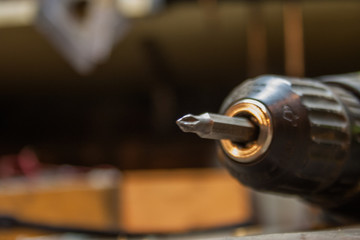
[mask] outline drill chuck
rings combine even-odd
[[[242,183],[255,189],[262,191],[284,193],[297,195],[328,210],[353,217],[360,218],[360,155],[360,74],[350,74],[321,78],[317,80],[311,79],[304,79],[267,75],[245,81],[233,90],[224,101],[219,113],[233,119],[246,119],[251,122],[255,136],[247,139],[237,138],[219,139],[219,157],[231,174]]]
[[[273,76],[263,76],[252,80],[249,80],[234,89],[225,100],[221,108],[221,113],[227,115],[243,102],[251,102],[255,105],[261,105],[267,109],[263,111],[268,117],[268,133],[267,140],[272,141],[268,144],[263,144],[260,130],[259,138],[249,145],[262,145],[261,154],[256,154],[252,161],[243,161],[230,153],[221,139],[221,146],[220,157],[233,176],[246,185],[261,191],[277,192],[298,195],[309,201],[320,205],[324,208],[341,212],[345,211],[344,207],[359,195],[358,185],[360,178],[360,148],[359,144],[360,114],[360,102],[356,95],[360,94],[360,81],[354,78],[349,81],[351,85],[337,77],[325,78],[321,81]],[[253,119],[254,124],[261,128],[263,123],[248,111],[240,111],[236,114]],[[243,145],[236,145],[240,149]]]

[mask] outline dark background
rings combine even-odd
[[[88,75],[79,75],[34,26],[0,28],[0,154],[16,153],[25,146],[30,146],[38,153],[41,162],[93,166],[109,164],[125,169],[202,167],[216,165],[213,141],[200,139],[195,135],[182,133],[175,124],[176,119],[187,113],[217,112],[223,100],[232,88],[248,77],[253,77],[248,70],[246,42],[246,22],[249,15],[250,3],[243,1],[219,1],[214,17],[209,16],[196,1],[170,1],[163,10],[156,15],[134,20],[128,33],[114,48],[110,58]],[[307,77],[356,71],[360,69],[360,1],[302,1],[303,11],[305,57],[305,73]],[[262,8],[266,25],[268,53],[266,71],[257,73],[285,74],[282,5],[281,1],[263,1]]]

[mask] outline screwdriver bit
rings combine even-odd
[[[188,114],[177,120],[177,124],[183,132],[191,132],[196,134],[203,138],[220,140],[223,139],[228,139],[233,141],[242,143],[245,142],[249,142],[256,139],[256,129],[254,125],[249,120],[245,118],[235,117],[230,117],[222,115],[210,113],[205,113],[198,115]]]

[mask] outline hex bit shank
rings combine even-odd
[[[181,130],[185,132],[192,132],[198,135],[203,138],[212,139],[228,139],[237,142],[243,143],[253,141],[256,137],[256,128],[252,122],[245,118],[235,117],[230,117],[218,114],[209,113],[205,113],[200,115],[196,115],[188,114],[176,121]]]

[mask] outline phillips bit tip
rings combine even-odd
[[[177,124],[183,132],[205,133],[210,133],[211,129],[212,122],[210,118],[202,115],[198,116],[190,114],[188,114],[177,120]]]
[[[196,134],[203,138],[212,139],[229,139],[233,141],[245,143],[254,140],[256,136],[256,129],[254,125],[246,118],[234,117],[230,117],[222,115],[210,113],[205,113],[200,115],[196,115],[188,114],[177,120],[177,124],[183,132],[191,132]]]

